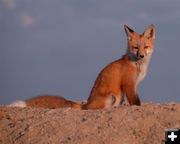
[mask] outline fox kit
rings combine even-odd
[[[150,25],[145,29],[144,33],[140,34],[132,30],[132,29],[125,25],[124,27],[127,37],[127,45],[128,43],[126,54],[120,59],[113,62],[108,65],[102,70],[98,76],[92,89],[86,105],[83,107],[86,109],[96,109],[107,108],[119,105],[123,99],[123,95],[126,95],[128,101],[130,105],[140,105],[141,103],[139,97],[137,93],[137,87],[140,81],[142,81],[145,76],[147,72],[148,65],[152,54],[153,52],[155,36],[155,27],[154,25]]]
[[[36,97],[29,100],[23,101],[19,101],[11,104],[10,106],[18,106],[22,107],[29,106],[52,108],[68,107],[80,109],[99,109],[112,107],[117,106],[121,103],[123,99],[123,95],[126,95],[128,101],[130,105],[140,105],[141,103],[139,97],[137,93],[137,87],[140,81],[142,81],[145,76],[147,72],[148,65],[154,48],[155,33],[155,29],[154,25],[150,25],[145,29],[144,33],[140,34],[132,30],[132,29],[125,25],[124,27],[127,37],[127,45],[128,43],[126,54],[120,59],[113,62],[108,65],[101,71],[96,80],[86,104],[82,105],[78,103],[67,100],[62,97],[51,96],[45,95],[47,96]]]

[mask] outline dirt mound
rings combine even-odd
[[[0,107],[0,144],[160,144],[164,142],[165,138],[164,130],[167,128],[180,128],[180,104],[174,103],[163,104],[151,103],[147,103],[140,106],[121,106],[117,108],[108,109],[100,110],[77,110],[68,108],[58,109],[27,108],[15,108],[3,106]]]

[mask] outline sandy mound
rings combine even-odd
[[[94,111],[90,110],[78,110],[66,108],[67,109],[57,109],[27,108],[13,108],[2,106],[0,108],[0,144],[160,144],[164,142],[165,137],[164,130],[167,128],[180,128],[180,104],[174,103],[164,104],[148,103],[141,106],[121,106],[117,108],[108,109],[104,110],[98,110]]]

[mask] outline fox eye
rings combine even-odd
[[[150,47],[148,46],[143,47],[146,49]]]
[[[135,46],[132,47],[135,49],[139,49],[139,47]]]

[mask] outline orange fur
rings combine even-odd
[[[75,102],[69,101],[71,100],[66,100],[66,99],[60,96],[54,96],[45,95],[41,96],[38,96],[25,101],[27,105],[27,106],[34,107],[40,107],[53,109],[58,108],[69,107],[79,109],[81,109],[81,104]]]
[[[140,33],[135,32],[127,26],[125,26],[125,30],[127,35],[128,43],[127,53],[120,59],[113,62],[106,66],[100,73],[96,80],[89,97],[86,106],[85,104],[85,109],[95,109],[108,108],[114,106],[118,106],[122,100],[123,98],[123,94],[125,94],[126,95],[130,105],[140,105],[141,103],[137,93],[137,86],[141,80],[145,77],[149,60],[153,51],[155,35],[155,29],[154,25],[149,25],[151,26],[148,26],[143,34],[138,34]]]

